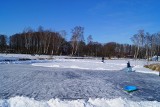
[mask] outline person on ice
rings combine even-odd
[[[130,72],[132,71],[132,69],[130,65],[130,62],[128,60],[127,67],[127,71]]]
[[[128,60],[127,67],[127,68],[131,67],[130,64],[130,62]]]
[[[102,57],[102,61],[104,64],[104,57]]]

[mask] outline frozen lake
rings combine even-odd
[[[100,59],[65,59],[61,57],[51,60],[34,60],[35,58],[34,56],[32,60],[22,61],[18,61],[19,56],[15,58],[15,55],[8,57],[4,56],[0,58],[0,107],[118,107],[160,107],[160,77],[158,76],[158,72],[152,71],[143,67],[147,62],[139,60],[137,61],[127,59],[123,60],[105,60],[105,63],[102,63]],[[133,92],[129,93],[123,90],[123,88],[128,85],[133,85],[137,86],[138,90]],[[126,72],[125,66],[129,60],[135,72]],[[29,57],[24,55],[20,58],[27,58]],[[155,63],[154,61],[149,63]],[[49,56],[45,56],[46,58]],[[10,60],[3,60],[8,59]]]
[[[148,74],[133,72],[126,72],[122,70],[118,71],[103,71],[105,70],[99,71],[94,70],[64,69],[56,68],[36,67],[31,65],[23,64],[1,64],[0,67],[1,71],[0,72],[0,99],[4,99],[16,96],[23,96],[31,98],[35,98],[37,100],[48,100],[52,98],[67,99],[78,99],[99,98],[103,98],[112,99],[120,97],[129,99],[134,100],[145,100],[154,101],[152,100],[160,101],[160,77],[156,75],[152,74]],[[123,87],[127,85],[133,85],[137,86],[139,90],[134,92],[130,93],[123,91]]]

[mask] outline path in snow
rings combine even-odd
[[[126,98],[132,100],[139,100],[137,101],[144,100],[155,100],[160,101],[160,90],[159,92],[160,86],[160,79],[157,75],[151,74],[146,74],[134,72],[126,72],[122,70],[120,71],[109,71],[101,70],[103,71],[89,70],[67,69],[56,68],[36,67],[31,65],[23,64],[1,64],[0,67],[0,99],[3,99],[18,96],[22,96],[31,98],[35,98],[37,100],[48,100],[52,98],[67,99],[78,99],[99,98],[103,98],[112,99],[121,97],[122,98]],[[130,93],[124,92],[122,88],[127,85],[136,85],[139,89],[139,90],[132,93]]]

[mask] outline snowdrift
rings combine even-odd
[[[100,98],[95,99],[83,100],[84,99],[78,100],[65,100],[55,99],[51,99],[48,101],[37,101],[32,98],[30,98],[17,96],[12,98],[4,100],[0,100],[0,107],[160,107],[160,102],[154,101],[142,101],[138,102],[132,101],[125,99],[120,98],[112,99],[103,99],[105,98],[99,99]]]

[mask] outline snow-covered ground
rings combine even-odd
[[[91,98],[87,101],[80,99],[82,100],[70,100],[72,101],[63,100],[63,101],[59,99],[51,99],[48,101],[37,101],[33,99],[22,97],[14,97],[7,100],[0,100],[0,107],[160,107],[160,103],[156,101],[142,101],[136,102],[125,99],[120,98],[112,99],[108,100],[103,98],[102,99],[96,98],[98,99],[91,99]]]
[[[158,75],[160,74],[156,71],[153,71],[149,69],[142,67],[145,65],[149,63],[158,63],[154,61],[150,62],[148,62],[144,60],[136,60],[128,59],[112,60],[105,60],[105,63],[101,62],[101,60],[99,59],[56,59],[51,62],[41,63],[35,63],[31,65],[36,66],[48,67],[63,68],[71,68],[76,69],[93,70],[121,70],[125,68],[126,68],[127,64],[125,64],[129,61],[130,61],[132,68],[133,66],[132,70],[136,72],[147,73],[149,73]]]
[[[160,63],[156,61],[152,61],[148,62],[146,60],[142,60],[124,59],[119,59],[109,60],[105,60],[105,63],[103,63],[101,62],[101,58],[96,58],[78,59],[73,59],[73,57],[67,56],[58,56],[40,55],[35,55],[17,54],[0,54],[0,64],[8,63],[8,64],[12,63],[13,64],[31,64],[34,66],[52,67],[57,68],[71,68],[76,69],[93,70],[121,70],[125,68],[127,64],[125,64],[129,61],[130,61],[132,68],[133,66],[132,70],[136,72],[145,73],[149,73],[159,75],[159,72],[148,69],[143,67],[145,65],[155,63]],[[22,61],[18,61],[19,58],[28,58],[32,60]],[[2,61],[5,59],[14,60],[12,61]],[[42,59],[44,60],[41,60]]]
[[[159,93],[160,85],[160,78],[157,76],[159,72],[153,71],[149,69],[142,67],[148,63],[144,60],[121,59],[119,60],[116,59],[112,60],[105,60],[105,64],[101,62],[101,58],[73,59],[68,59],[71,57],[65,56],[53,56],[41,55],[43,56],[35,55],[36,56],[18,54],[20,55],[9,54],[7,55],[3,54],[0,54],[0,107],[118,107],[160,107],[160,91]],[[127,93],[123,91],[123,87],[127,85],[136,85],[139,90],[132,93]],[[125,66],[129,60],[135,72],[126,72]],[[17,58],[27,58],[32,59],[25,61],[18,61]],[[158,63],[156,62],[148,62],[151,63]],[[10,61],[4,59],[6,59],[12,60]],[[44,60],[38,60],[40,59],[46,59]]]

